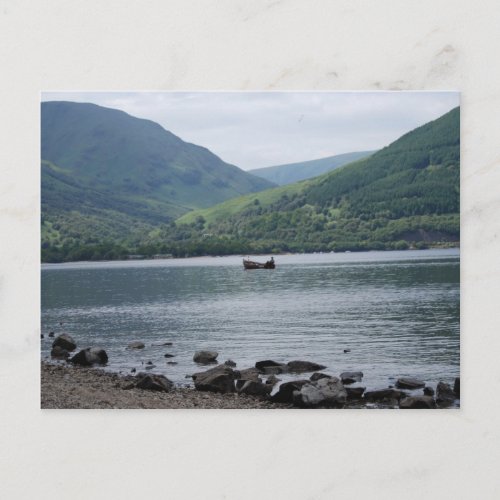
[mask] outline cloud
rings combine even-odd
[[[455,92],[76,92],[43,92],[42,100],[63,100],[92,103],[122,110],[134,116],[153,120],[186,141],[206,147],[226,161],[246,170],[255,168],[301,161],[354,151],[378,149],[387,145],[405,133],[442,115],[459,104],[459,93]]]

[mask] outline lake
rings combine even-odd
[[[460,257],[458,249],[438,250],[313,254],[275,256],[276,270],[244,270],[240,256],[138,261],[89,262],[42,265],[42,357],[49,357],[52,340],[46,335],[51,331],[70,334],[80,347],[102,346],[109,355],[108,370],[128,372],[133,368],[142,369],[148,360],[157,365],[151,372],[163,374],[178,384],[190,384],[185,375],[206,369],[192,362],[194,351],[205,349],[219,351],[219,361],[234,360],[239,368],[253,367],[256,361],[267,359],[283,362],[299,359],[313,361],[327,366],[326,373],[337,375],[344,371],[359,370],[364,372],[363,385],[370,389],[383,388],[393,384],[398,376],[414,376],[422,379],[434,387],[440,379],[452,384],[460,369]],[[147,344],[144,350],[129,350],[125,347],[135,339]],[[172,342],[173,346],[152,346],[161,342]],[[284,380],[296,377],[278,375]],[[166,359],[166,352],[176,357]],[[178,362],[168,366],[167,361]]]

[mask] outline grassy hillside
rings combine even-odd
[[[133,117],[121,111],[88,104],[65,102],[44,102],[41,107],[42,209],[42,247],[47,253],[49,248],[107,242],[112,242],[130,246],[143,239],[161,224],[166,224],[194,208],[207,207],[225,200],[273,186],[270,182],[252,175],[224,162],[207,149],[183,141],[154,122]]]
[[[342,154],[314,160],[274,166],[251,170],[248,172],[268,180],[278,185],[285,185],[297,182],[318,176],[322,174],[336,169],[344,165],[369,156],[376,151],[362,151]]]
[[[440,118],[406,134],[390,145],[371,156],[311,180],[262,192],[258,196],[238,198],[203,211],[197,211],[181,218],[178,223],[184,224],[184,239],[195,249],[209,248],[208,241],[199,238],[200,231],[210,234],[210,238],[240,243],[249,253],[253,250],[274,251],[316,251],[403,248],[456,244],[459,240],[460,110],[456,108]]]

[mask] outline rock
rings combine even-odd
[[[165,354],[164,355],[165,358],[171,358],[176,356],[172,354],[167,354],[169,353]]]
[[[233,367],[237,367],[235,366],[237,365],[233,360],[229,359],[227,360],[226,360],[224,364],[227,366]]]
[[[44,339],[44,334],[41,334],[41,339]]]
[[[151,361],[147,361],[146,365],[153,365],[153,362]]]
[[[307,361],[296,361],[298,360],[287,363],[288,369],[292,372],[297,373],[310,372],[319,371],[326,368],[326,366],[311,362]]]
[[[193,357],[193,361],[200,364],[204,364],[217,363],[216,358],[218,357],[218,353],[214,351],[196,351]]]
[[[360,372],[344,372],[340,374],[340,378],[341,378],[343,384],[350,384],[361,381],[363,377],[363,372],[358,371]]]
[[[62,334],[57,337],[54,341],[52,345],[54,347],[58,346],[70,352],[76,349],[77,346],[76,343],[70,335],[66,334]]]
[[[138,388],[146,390],[158,391],[169,392],[175,386],[169,379],[162,375],[155,375],[151,374],[139,373],[137,376],[137,381],[135,385]]]
[[[255,368],[260,371],[263,372],[265,368],[270,367],[279,367],[283,366],[283,364],[270,360],[266,360],[262,361],[259,361],[255,363]]]
[[[221,365],[203,372],[196,373],[192,375],[196,389],[202,391],[220,392],[224,393],[229,392],[235,392],[234,382],[239,374],[226,365]]]
[[[352,351],[349,349],[344,349],[343,352],[346,353],[348,353]]]
[[[460,398],[460,377],[456,377],[454,382],[454,386],[453,390],[457,398]]]
[[[347,399],[350,400],[354,400],[361,399],[365,390],[365,387],[357,387],[353,388],[347,387],[345,388],[347,395]]]
[[[175,362],[169,361],[171,362],[167,362],[168,365],[176,365],[179,363]]]
[[[380,390],[370,391],[364,393],[365,400],[373,402],[388,401],[394,401],[394,400],[398,401],[404,394],[403,392],[395,389],[384,389]]]
[[[450,385],[441,381],[437,384],[436,393],[436,401],[438,405],[444,407],[449,406],[453,404],[456,398],[455,394]]]
[[[152,343],[152,346],[171,346],[174,344],[171,342],[162,342],[158,343]]]
[[[297,381],[286,382],[280,385],[278,391],[271,398],[272,402],[287,403],[293,403],[293,395],[294,391],[299,391],[303,385],[311,383],[309,380],[295,380]]]
[[[335,377],[323,378],[315,382],[311,382],[302,386],[298,391],[294,391],[293,396],[293,400],[295,405],[306,408],[313,408],[317,407],[330,408],[342,408],[346,402],[347,396],[346,390],[339,378]]]
[[[264,384],[260,381],[250,380],[236,380],[236,389],[238,393],[246,394],[251,395],[263,397],[267,397],[271,391],[271,387]]]
[[[402,399],[399,404],[399,408],[404,409],[432,409],[436,408],[434,399],[430,396],[411,396]]]
[[[273,387],[274,385],[280,381],[282,380],[280,379],[279,379],[273,374],[267,378],[266,382],[266,385]]]
[[[417,389],[425,387],[425,382],[415,378],[407,377],[403,377],[398,379],[396,383],[396,387],[403,389],[411,389],[409,390]]]
[[[48,337],[54,337],[55,335],[53,331],[51,331],[50,333],[49,331]]]
[[[132,368],[131,371],[131,373],[135,373],[136,372],[136,368]]]
[[[322,378],[331,378],[331,376],[323,373],[317,372],[316,372],[312,374],[310,378],[310,381],[316,381]]]
[[[59,346],[54,346],[56,347],[53,347],[50,354],[52,359],[66,359],[70,356],[69,352],[65,349]]]
[[[145,345],[143,342],[137,341],[135,341],[128,344],[127,349],[142,349],[146,346]]]
[[[423,392],[425,396],[434,396],[435,392],[433,388],[431,387],[424,387]]]
[[[259,378],[260,372],[255,368],[247,368],[249,369],[240,370],[239,373],[239,377],[240,379],[249,380],[260,380],[260,376]]]
[[[70,363],[77,364],[83,366],[90,366],[94,364],[107,364],[108,358],[106,351],[100,348],[88,348],[83,350],[82,350],[70,359]]]

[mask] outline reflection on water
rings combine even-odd
[[[435,384],[439,379],[451,382],[459,373],[459,250],[431,250],[425,251],[351,253],[278,256],[276,270],[244,271],[239,257],[53,265],[42,266],[42,332],[60,331],[59,322],[64,322],[63,330],[73,335],[80,347],[103,346],[110,356],[109,369],[128,371],[150,360],[156,365],[154,372],[163,373],[178,383],[188,383],[184,376],[200,369],[192,361],[193,351],[207,348],[219,351],[219,361],[231,358],[242,368],[254,365],[255,361],[268,358],[285,362],[294,359],[311,360],[328,366],[327,372],[334,374],[349,370],[362,370],[365,374],[363,384],[370,388],[386,387],[396,377],[404,375],[416,376]],[[146,343],[146,349],[133,353],[124,347],[134,339]],[[46,338],[42,343],[42,356],[48,356],[51,341]],[[175,355],[176,366],[167,365],[164,356],[167,352]],[[172,341],[173,347],[151,346],[161,341]]]

